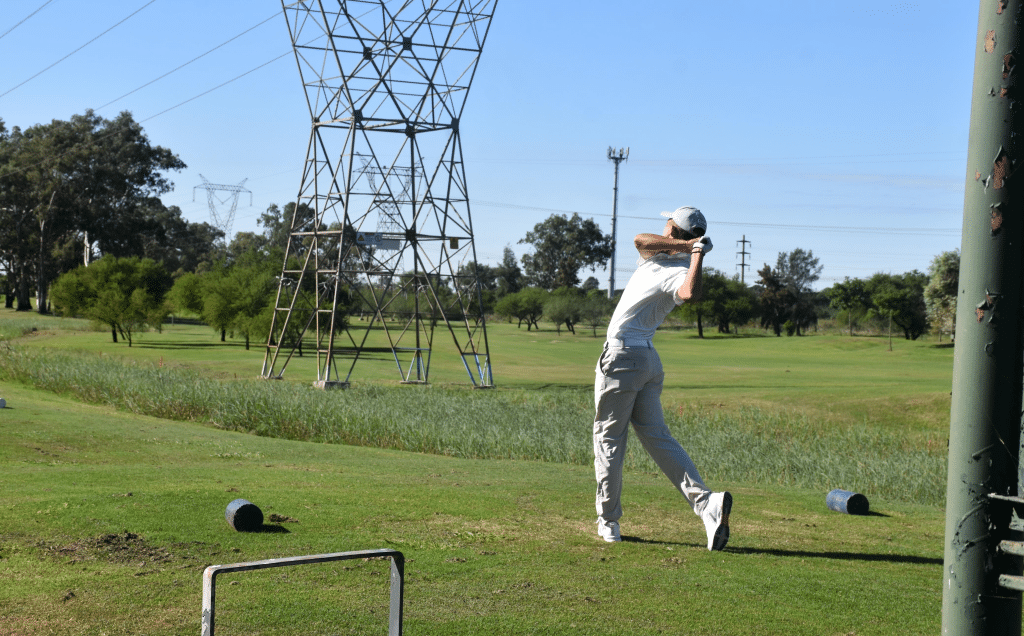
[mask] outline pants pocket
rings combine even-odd
[[[607,376],[619,373],[638,370],[640,361],[621,350],[613,351],[607,350],[602,353],[598,366],[601,373]]]

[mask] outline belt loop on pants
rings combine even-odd
[[[605,348],[612,347],[616,347],[620,348],[627,347],[636,347],[653,348],[652,341],[648,339],[618,339],[610,338],[606,340]]]

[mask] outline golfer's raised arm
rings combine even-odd
[[[700,238],[695,238],[687,240],[673,238],[651,233],[643,233],[635,236],[634,240],[634,245],[642,258],[646,260],[658,253],[690,253],[693,245]]]
[[[703,249],[698,247],[691,252],[691,261],[689,270],[683,284],[677,289],[676,294],[683,302],[696,301],[700,300],[702,293],[702,262],[704,255]]]

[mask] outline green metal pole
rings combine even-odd
[[[1015,172],[1024,157],[1024,118],[1020,117],[1024,95],[1016,81],[1018,60],[1024,61],[1024,52],[1018,51],[1021,0],[982,0],[979,18],[969,144],[956,324],[948,468],[942,616],[943,635],[1021,635],[1021,593],[1000,585],[1000,575],[1020,575],[1020,559],[1007,553],[1008,540],[1016,538],[1010,528],[1009,507],[989,496],[1017,497],[1022,399],[1022,341],[1021,304],[1024,183]]]

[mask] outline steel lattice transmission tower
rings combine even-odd
[[[200,189],[206,190],[211,217],[216,227],[224,232],[224,241],[226,246],[230,239],[230,233],[237,207],[239,196],[242,192],[250,193],[250,206],[252,202],[252,192],[244,187],[245,179],[237,185],[223,185],[210,183],[201,173],[200,176],[204,183],[194,187],[193,195],[195,199],[195,190]],[[225,213],[218,212],[218,207],[230,202],[229,210]],[[229,192],[229,197],[222,198],[214,192]]]
[[[317,386],[346,386],[359,359],[380,356],[393,362],[403,383],[428,382],[435,327],[448,330],[474,386],[493,386],[459,128],[465,102],[498,1],[318,0],[282,2],[312,121],[310,137],[262,373],[265,378],[281,378],[294,353],[313,347],[317,357]],[[367,316],[365,323],[348,317],[357,311]]]

